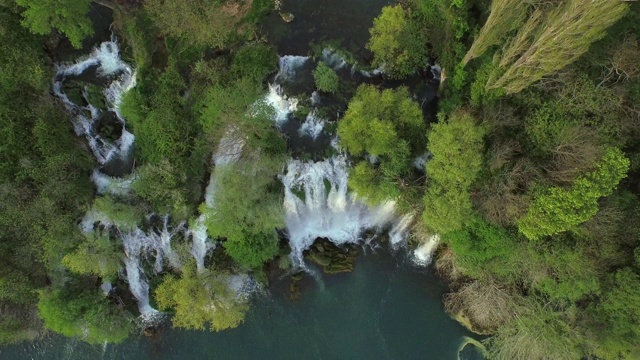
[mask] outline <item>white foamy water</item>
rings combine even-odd
[[[414,263],[421,266],[425,266],[429,265],[432,260],[433,255],[439,244],[440,240],[440,236],[436,234],[430,237],[424,242],[417,247],[413,252],[413,257]]]
[[[297,71],[309,60],[309,57],[305,56],[284,55],[279,58],[279,71],[276,77],[276,81],[292,81],[296,76]]]
[[[400,217],[395,223],[392,227],[389,232],[389,237],[390,243],[393,247],[397,247],[405,242],[409,235],[410,230],[415,216],[415,212],[411,212]]]
[[[107,175],[103,173],[98,169],[94,169],[91,178],[96,186],[98,194],[109,194],[122,196],[130,194],[132,184],[136,178],[134,174],[125,178],[121,178],[113,177]]]
[[[134,70],[127,64],[120,59],[118,43],[114,40],[104,42],[94,49],[90,55],[75,63],[58,64],[56,73],[52,87],[55,95],[63,102],[65,106],[75,117],[73,121],[75,130],[78,135],[86,137],[91,150],[99,163],[104,164],[116,156],[127,157],[135,137],[124,129],[119,139],[114,143],[107,140],[97,133],[95,127],[101,114],[100,110],[91,104],[84,106],[72,102],[64,91],[64,83],[69,77],[81,75],[95,67],[97,76],[109,79],[110,83],[103,91],[108,108],[116,114],[121,123],[125,123],[119,108],[123,94],[133,88],[136,84],[136,76]],[[86,87],[83,92],[83,96],[88,103],[88,92]]]
[[[217,173],[221,167],[237,161],[240,157],[245,144],[245,140],[229,129],[225,135],[221,140],[216,151],[212,157],[212,163],[214,167],[211,173],[210,180],[205,192],[205,203],[202,205],[208,210],[215,208],[215,195],[217,186],[216,179]],[[191,236],[192,242],[191,253],[196,261],[197,270],[200,272],[204,270],[204,260],[208,252],[215,248],[215,245],[208,236],[206,224],[209,215],[209,211],[205,211],[191,223],[187,234]]]
[[[304,162],[297,160],[291,160],[288,165],[286,173],[281,177],[285,190],[284,206],[286,213],[286,223],[293,259],[298,265],[302,265],[302,252],[310,247],[318,237],[328,238],[336,245],[359,242],[364,231],[368,229],[381,230],[393,221],[395,204],[391,201],[374,208],[370,208],[359,201],[347,191],[347,165],[346,158],[341,155],[319,162]],[[299,197],[296,193],[304,195]]]
[[[264,100],[266,104],[270,105],[275,111],[275,120],[277,125],[280,126],[287,121],[291,113],[297,110],[298,99],[294,98],[290,98],[284,95],[283,91],[280,85],[274,84],[269,84],[269,91],[267,95]]]
[[[320,57],[323,62],[328,66],[334,70],[339,70],[347,66],[347,61],[341,56],[329,49],[324,48]]]
[[[292,258],[296,266],[304,267],[302,255],[304,250],[308,249],[317,238],[323,237],[338,245],[349,243],[356,243],[363,240],[364,231],[371,230],[378,233],[391,225],[394,242],[400,243],[408,236],[408,232],[413,216],[407,216],[397,219],[395,213],[395,202],[389,201],[372,208],[359,201],[353,194],[348,193],[348,163],[345,155],[338,155],[320,162],[307,162],[291,159],[288,163],[286,171],[281,177],[285,192],[284,204],[286,229],[292,251]],[[297,99],[289,99],[279,85],[270,85],[265,101],[275,109],[274,122],[279,126],[288,120],[290,114],[296,110]],[[306,135],[315,139],[324,129],[325,121],[317,116],[317,111],[313,110],[308,115],[299,130],[300,135]],[[295,72],[306,60],[295,57],[282,57],[280,63],[280,71],[275,79],[295,77]],[[335,67],[342,67],[347,62],[328,51],[323,51],[323,60]],[[334,148],[339,149],[337,137],[330,142]],[[312,103],[320,101],[312,96]]]
[[[123,235],[122,240],[125,252],[124,262],[126,271],[126,275],[130,290],[132,294],[137,300],[139,310],[142,316],[147,316],[158,311],[149,305],[149,286],[147,278],[141,265],[141,260],[147,258],[150,254],[155,253],[157,257],[161,259],[161,249],[157,241],[148,236],[141,229],[137,229]]]
[[[322,132],[324,128],[325,124],[325,120],[317,116],[317,112],[315,109],[309,113],[301,126],[298,130],[298,133],[302,136],[308,136],[315,140]]]

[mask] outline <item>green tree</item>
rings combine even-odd
[[[16,0],[17,4],[24,8],[22,24],[35,34],[45,35],[50,33],[52,28],[56,28],[67,36],[73,46],[77,48],[81,48],[83,39],[93,34],[93,29],[91,21],[87,16],[90,8],[91,0]]]
[[[246,29],[239,29],[240,22],[251,8],[251,1],[237,0],[214,1],[196,0],[150,0],[145,2],[145,8],[149,13],[152,19],[165,34],[182,40],[193,46],[221,48],[225,46],[235,33]]]
[[[336,93],[339,89],[339,78],[335,71],[322,62],[321,61],[313,72],[313,76],[315,81],[316,87],[321,91],[332,93]]]
[[[93,289],[79,279],[73,279],[63,286],[41,291],[38,304],[39,314],[48,329],[69,337],[76,337],[93,344],[101,344],[105,342],[116,343],[123,341],[128,335],[132,328],[132,324],[130,315],[119,309],[100,293],[100,289]]]
[[[372,165],[371,161],[363,160],[356,165],[350,176],[349,186],[373,205],[388,199],[399,198],[402,189],[408,187],[409,183],[407,177],[412,170],[412,159],[424,151],[424,136],[426,128],[420,107],[410,97],[406,88],[391,89],[379,91],[372,85],[361,85],[351,101],[345,115],[338,124],[338,133],[341,145],[353,156],[372,156],[376,159]]]
[[[172,320],[174,326],[189,329],[203,330],[208,325],[211,331],[217,331],[237,327],[244,319],[245,315],[249,308],[247,301],[234,292],[228,285],[229,275],[215,274],[208,270],[201,273],[196,273],[193,261],[183,267],[179,279],[172,275],[165,276],[162,283],[158,286],[155,292],[155,297],[159,307],[163,310],[175,309],[175,313]]]
[[[423,219],[428,228],[442,235],[454,231],[460,230],[471,215],[470,187],[481,168],[483,161],[482,155],[484,147],[483,138],[485,129],[475,124],[475,119],[469,114],[462,111],[458,111],[450,116],[445,123],[443,118],[439,123],[434,125],[428,136],[428,143],[427,147],[433,154],[433,159],[426,163],[427,183],[427,191],[424,197],[424,210]]]
[[[384,7],[380,16],[374,19],[374,24],[370,31],[371,37],[367,47],[374,53],[373,66],[382,66],[388,75],[397,78],[403,78],[413,73],[418,68],[424,66],[427,55],[425,39],[422,29],[411,20],[410,12],[401,5]]]
[[[486,52],[489,47],[500,44],[508,34],[517,29],[523,24],[526,19],[529,3],[517,0],[491,0],[490,14],[467,53],[463,61],[465,65],[471,60],[481,56]]]
[[[517,257],[520,252],[518,238],[502,228],[488,223],[476,215],[468,219],[464,219],[468,224],[467,228],[448,233],[444,239],[451,247],[455,254],[456,261],[466,274],[475,278],[481,278],[488,273],[494,274],[503,278],[513,278],[519,271]]]
[[[602,330],[602,346],[595,351],[600,356],[610,358],[616,358],[620,356],[632,358],[640,352],[637,341],[640,336],[640,276],[630,268],[625,268],[619,270],[610,276],[611,290],[603,294],[601,303],[592,306],[591,310],[598,325]]]
[[[223,165],[216,168],[215,180],[218,189],[215,194],[213,209],[201,206],[201,212],[208,214],[206,223],[209,235],[226,239],[223,245],[227,253],[243,268],[252,269],[260,267],[264,262],[273,258],[278,252],[278,235],[275,229],[284,227],[284,211],[282,207],[282,190],[274,187],[274,180],[282,166],[282,157],[271,158],[257,154],[253,154],[253,159],[236,164]]]
[[[86,235],[86,241],[80,244],[74,252],[69,253],[63,258],[62,263],[70,270],[75,273],[82,275],[96,275],[108,281],[112,281],[117,278],[118,272],[121,267],[122,257],[121,253],[116,245],[110,238],[108,234],[94,232]]]
[[[570,64],[587,51],[592,43],[604,37],[606,29],[626,14],[628,10],[628,4],[623,1],[569,0],[565,2],[560,2],[551,9],[545,12],[537,11],[532,14],[516,36],[504,47],[498,60],[505,73],[486,85],[490,88],[503,88],[508,93],[517,93],[544,77],[548,76]]]
[[[231,65],[230,72],[237,78],[249,78],[253,79],[257,82],[261,82],[267,76],[277,71],[278,67],[278,57],[276,49],[274,47],[261,43],[253,43],[242,47],[234,56]]]
[[[110,196],[103,196],[95,199],[92,210],[98,213],[104,223],[108,223],[113,224],[123,231],[129,231],[135,229],[142,221],[144,217],[144,213],[143,208],[121,202]]]
[[[535,240],[545,236],[556,234],[570,229],[592,218],[598,212],[598,199],[611,194],[613,190],[626,175],[629,165],[629,161],[619,149],[610,147],[605,149],[602,159],[597,165],[595,170],[577,179],[570,188],[551,187],[536,197],[525,216],[518,223],[519,230],[529,239]]]

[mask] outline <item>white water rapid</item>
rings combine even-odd
[[[69,112],[74,115],[74,127],[77,135],[86,137],[89,145],[99,163],[104,164],[116,156],[123,157],[127,156],[134,141],[134,136],[124,128],[125,122],[119,110],[122,95],[136,85],[136,75],[134,70],[119,58],[119,44],[114,40],[103,43],[92,51],[88,57],[78,62],[58,65],[53,84],[53,90],[56,96],[62,101]],[[101,116],[102,112],[90,103],[87,87],[83,89],[83,98],[89,105],[80,105],[73,102],[64,91],[65,83],[86,73],[92,69],[96,69],[96,77],[108,80],[109,84],[103,91],[108,109],[114,112],[119,120],[123,125],[122,132],[119,138],[113,143],[107,140],[96,132],[96,125]]]
[[[234,135],[230,129],[221,140],[216,151],[212,157],[212,163],[214,166],[211,172],[209,183],[205,192],[205,202],[202,206],[207,210],[213,209],[215,205],[215,194],[217,185],[216,180],[216,172],[222,167],[233,162],[237,161],[241,154],[245,143],[244,139]],[[201,211],[201,215],[192,223],[188,232],[192,239],[191,254],[195,257],[197,269],[200,272],[204,270],[204,260],[207,253],[211,250],[215,248],[215,243],[212,243],[207,234],[206,222],[209,215],[208,212]]]
[[[348,192],[348,160],[345,154],[340,154],[318,162],[290,159],[285,172],[281,177],[285,192],[284,204],[286,229],[292,251],[292,260],[296,266],[303,267],[303,251],[309,248],[317,238],[326,238],[337,245],[360,242],[368,230],[375,236],[390,227],[389,236],[394,247],[403,244],[408,236],[414,217],[413,213],[397,217],[395,203],[390,201],[372,208],[359,201],[356,196]],[[280,127],[289,121],[291,113],[296,110],[298,100],[287,96],[280,85],[274,84],[269,86],[269,92],[264,101],[275,108],[274,122]],[[309,60],[298,57],[284,56],[280,58],[280,71],[276,77],[276,82],[283,79],[291,80],[295,78],[296,72]],[[298,131],[300,136],[308,136],[314,139],[324,130],[325,121],[317,116],[317,109],[313,109],[309,114]],[[330,66],[340,69],[347,62],[325,50],[321,56]],[[317,105],[319,101],[317,93],[311,100],[312,105]],[[330,143],[337,148],[337,137]]]

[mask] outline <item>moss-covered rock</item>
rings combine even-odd
[[[359,255],[358,248],[354,245],[346,245],[338,247],[327,239],[321,238],[315,242],[309,250],[304,252],[306,259],[319,265],[325,273],[330,274],[345,272],[349,272],[353,270],[357,256]]]

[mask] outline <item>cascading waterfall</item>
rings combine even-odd
[[[149,305],[149,287],[147,278],[141,265],[141,257],[147,257],[152,251],[156,253],[156,266],[153,267],[157,271],[161,270],[161,263],[162,259],[161,254],[162,250],[158,242],[153,239],[139,229],[135,229],[134,231],[124,234],[122,240],[125,251],[125,257],[124,261],[125,265],[127,279],[129,283],[129,287],[131,292],[138,302],[138,307],[140,312],[143,317],[147,317],[158,312]],[[160,268],[157,267],[160,263]]]
[[[437,234],[433,235],[415,249],[413,253],[414,257],[414,262],[418,265],[425,266],[430,264],[433,255],[440,241],[440,236]]]
[[[290,160],[286,172],[282,177],[285,193],[284,205],[286,213],[286,223],[293,259],[298,265],[302,264],[302,257],[303,251],[309,248],[317,238],[322,237],[327,238],[337,245],[358,242],[366,229],[372,229],[381,230],[393,221],[395,204],[391,201],[374,208],[370,208],[359,201],[347,191],[347,162],[344,155],[339,155],[320,162],[304,162],[297,160]],[[304,194],[303,198],[298,197],[296,193]]]
[[[118,157],[126,159],[136,138],[124,128],[125,121],[119,108],[124,94],[136,85],[136,75],[134,70],[119,58],[119,47],[114,39],[100,45],[86,58],[73,64],[59,64],[53,83],[53,90],[57,97],[61,99],[68,111],[75,116],[73,122],[77,135],[86,137],[91,148],[98,162],[104,165]],[[188,228],[182,223],[171,229],[168,215],[162,216],[162,226],[157,228],[152,227],[146,232],[139,228],[131,229],[113,222],[107,215],[92,209],[86,213],[80,224],[83,233],[93,233],[97,224],[103,228],[116,230],[124,247],[124,272],[132,295],[136,298],[143,322],[147,324],[158,319],[157,315],[162,314],[149,305],[149,287],[148,278],[142,265],[144,261],[153,261],[153,271],[157,273],[162,272],[165,260],[173,269],[181,269],[179,256],[172,250],[171,243],[174,237],[181,234],[191,237],[193,242],[191,252],[196,261],[199,271],[204,270],[204,257],[215,245],[208,239],[206,231],[206,214],[201,215]],[[101,110],[89,103],[89,95],[86,86],[82,96],[88,105],[84,106],[72,102],[64,91],[64,83],[94,69],[96,76],[108,82],[102,93],[106,100],[107,110],[113,112],[118,120],[123,125],[121,136],[112,144],[96,132],[95,128],[101,116]],[[244,145],[244,139],[234,136],[231,130],[221,141],[211,161],[215,165],[205,196],[205,206],[213,209],[216,184],[215,179],[216,169],[237,160]],[[135,173],[123,178],[113,177],[105,174],[99,169],[95,169],[91,177],[99,194],[126,196],[130,194],[132,184],[136,178]],[[225,275],[229,288],[240,298],[247,298],[257,287],[257,283],[249,275]],[[111,292],[111,283],[105,283],[102,288],[105,293]],[[295,110],[295,102],[290,105]],[[156,215],[150,214],[148,220]]]
[[[215,205],[216,179],[216,172],[222,167],[238,160],[242,152],[245,143],[244,139],[234,135],[230,129],[221,140],[216,151],[213,155],[212,160],[214,167],[211,173],[209,183],[206,189],[204,206],[209,210],[213,209]],[[204,267],[204,259],[209,250],[215,249],[215,244],[211,242],[207,234],[206,222],[209,215],[208,212],[202,212],[200,216],[192,223],[188,232],[192,239],[192,244],[191,253],[195,259],[198,272],[203,271]]]
[[[79,76],[94,68],[98,77],[111,80],[108,86],[103,92],[109,109],[115,113],[119,120],[124,126],[125,122],[119,110],[122,94],[136,86],[136,75],[133,69],[119,58],[119,47],[115,39],[104,43],[92,51],[88,58],[73,64],[62,64],[58,65],[53,84],[53,90],[56,96],[63,102],[65,106],[74,116],[74,127],[78,136],[85,136],[91,149],[99,163],[104,164],[116,156],[125,158],[128,154],[134,141],[134,136],[123,127],[121,135],[113,144],[97,133],[95,127],[101,115],[101,111],[92,105],[82,106],[71,101],[63,91],[65,81]],[[86,87],[83,92],[84,99],[89,103]]]
[[[325,120],[321,118],[317,115],[317,110],[313,109],[307,116],[305,120],[299,129],[298,132],[300,136],[308,136],[315,140],[322,132],[324,128],[325,124]]]
[[[395,203],[390,201],[372,208],[359,201],[354,195],[348,193],[348,163],[345,155],[341,154],[318,162],[308,162],[291,159],[288,163],[286,171],[281,177],[285,192],[284,204],[286,229],[292,251],[292,259],[297,266],[304,267],[303,252],[310,247],[317,238],[327,238],[336,245],[359,242],[366,231],[371,230],[376,234],[390,227],[389,233],[390,243],[395,247],[405,243],[414,220],[415,213],[410,213],[397,217]],[[308,61],[300,57],[282,56],[280,60],[280,72],[275,76],[276,84],[269,85],[269,92],[264,101],[276,109],[274,119],[279,128],[288,121],[297,107],[298,99],[286,97],[283,87],[277,84],[284,79],[291,81],[296,75],[296,71]],[[323,131],[325,122],[317,116],[317,109],[312,109],[298,131],[300,136],[309,136],[314,139]],[[435,240],[423,245],[413,253],[417,264],[427,264],[437,244]],[[322,60],[338,71],[346,65],[346,61],[326,49],[322,54]],[[320,102],[319,94],[315,93],[310,100],[315,107]],[[380,74],[380,69],[369,72],[361,71],[361,75],[370,76]],[[331,146],[339,150],[336,137],[331,140]],[[416,166],[423,165],[423,159],[416,159]]]
[[[306,56],[285,55],[279,58],[279,71],[276,77],[276,81],[292,81],[296,77],[296,73],[300,67],[302,67],[310,58]]]
[[[112,177],[107,175],[103,173],[98,169],[94,169],[91,178],[96,186],[98,194],[110,194],[114,195],[123,196],[130,194],[132,184],[135,180],[135,175],[131,175],[127,177],[123,178]]]
[[[165,215],[163,218],[163,226],[159,233],[155,232],[151,232],[151,236],[154,241],[160,244],[160,247],[162,254],[167,260],[170,266],[175,269],[179,269],[182,268],[178,255],[174,253],[171,247],[171,239],[176,235],[184,230],[185,223],[183,222],[171,230],[169,230],[169,216]],[[161,271],[160,268],[157,272]]]

